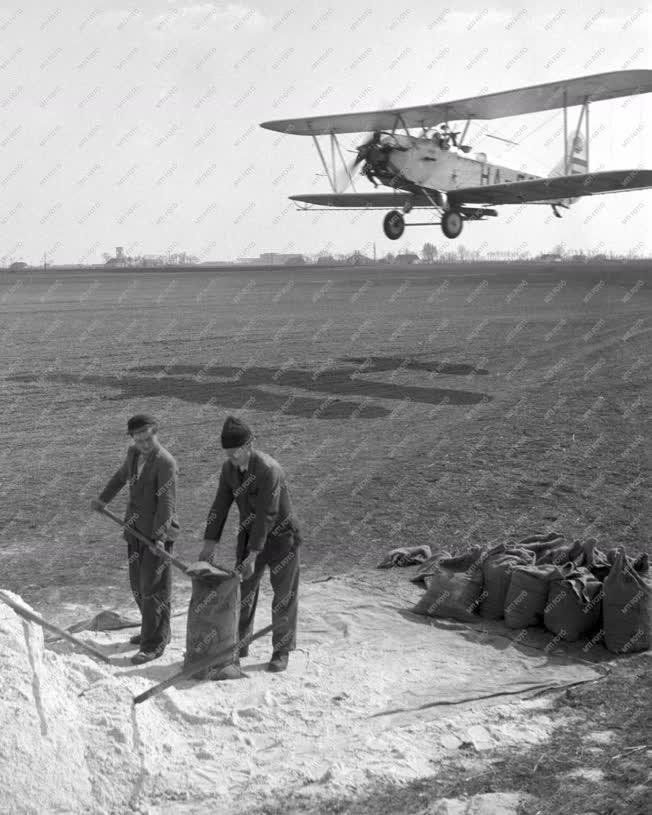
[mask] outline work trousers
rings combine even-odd
[[[265,568],[269,566],[270,580],[273,591],[272,614],[273,633],[272,642],[274,652],[288,652],[295,649],[298,610],[299,568],[299,546],[293,545],[275,548],[275,542],[267,542],[261,553],[257,557],[253,575],[241,583],[241,603],[239,629],[240,641],[252,632],[259,591],[259,587]],[[239,541],[236,555],[237,563],[241,564],[248,552],[246,541]]]
[[[131,589],[142,616],[140,650],[148,652],[162,652],[170,640],[171,590],[171,574],[169,560],[156,554],[145,544],[138,541],[128,540],[128,554],[129,574]],[[165,544],[165,550],[171,554],[173,543],[168,540]]]

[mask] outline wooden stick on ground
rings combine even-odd
[[[46,629],[54,632],[64,639],[70,641],[106,664],[112,664],[111,659],[97,649],[72,635],[70,633],[47,621],[32,611],[17,603],[0,590],[0,599],[18,614],[28,620],[37,624]]]
[[[254,633],[249,637],[244,638],[241,642],[227,648],[216,655],[214,654],[197,661],[189,664],[181,670],[162,682],[152,687],[138,696],[134,697],[134,704],[138,704],[158,694],[182,678],[190,678],[195,674],[201,671],[212,667],[223,656],[232,650],[248,646],[253,641],[269,633],[273,630],[273,625],[271,624]]]

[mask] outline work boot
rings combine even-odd
[[[282,672],[286,670],[288,664],[289,656],[289,652],[274,652],[270,661],[266,669],[270,672]]]
[[[249,655],[249,648],[245,646],[245,647],[240,648],[239,653],[239,657],[241,658],[248,657]]]
[[[137,665],[145,663],[159,658],[163,654],[163,650],[157,649],[156,651],[150,652],[139,651],[136,655],[134,655],[131,659],[132,664]]]
[[[141,634],[139,633],[140,634],[136,634],[132,635],[129,639],[130,644],[140,644],[141,640]]]

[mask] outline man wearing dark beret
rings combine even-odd
[[[267,669],[276,673],[286,669],[290,650],[295,650],[298,604],[300,531],[293,513],[289,490],[280,464],[270,456],[254,448],[251,430],[244,422],[230,415],[224,424],[220,440],[227,459],[222,466],[217,493],[209,513],[200,560],[212,561],[215,547],[221,536],[231,505],[235,499],[240,515],[236,560],[242,577],[240,623],[239,635],[241,640],[252,632],[260,581],[267,565],[270,570],[270,580],[273,591],[272,618],[273,630],[273,654]],[[240,657],[249,654],[245,648],[240,651]]]
[[[177,465],[175,459],[160,443],[157,436],[158,426],[155,418],[147,414],[137,414],[128,420],[127,433],[133,440],[122,465],[111,478],[98,498],[91,502],[92,509],[101,509],[115,497],[125,484],[129,484],[129,496],[124,522],[152,540],[158,547],[170,552],[179,530],[176,508]],[[169,561],[163,556],[158,555],[125,530],[124,535],[127,542],[130,585],[142,615],[141,633],[131,638],[130,643],[139,644],[139,652],[130,660],[137,665],[160,657],[170,639],[171,581]]]

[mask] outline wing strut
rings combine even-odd
[[[331,179],[331,175],[330,173],[322,151],[316,136],[315,136],[313,132],[312,137],[315,145],[321,160],[332,190],[337,194],[337,190],[335,186],[334,179],[335,178]]]
[[[409,131],[409,129],[404,120],[403,116],[399,113],[398,115],[397,113],[397,118],[400,122],[404,129],[407,136],[411,139],[412,137]]]
[[[331,165],[330,170],[316,134],[311,133],[313,140],[333,193],[337,194],[340,192],[337,188],[336,151],[352,188],[355,190],[353,178],[351,171],[345,160],[338,140],[336,134],[329,131],[330,141]]]
[[[331,132],[331,138],[334,142],[336,147],[342,164],[345,170],[352,189],[356,191],[354,184],[353,178],[350,171],[349,167],[346,163],[341,150],[339,142],[335,134]]]
[[[578,122],[576,127],[574,141],[572,149],[575,153],[577,146],[575,139],[580,136],[583,124],[585,124],[585,146],[584,148],[586,157],[580,160],[584,164],[583,169],[585,173],[589,173],[588,154],[589,135],[588,128],[588,121],[589,103],[587,98],[584,102],[581,108]],[[573,171],[572,162],[571,160],[569,170]],[[577,164],[578,160],[574,155],[573,159]]]
[[[585,101],[586,110],[585,127],[586,160],[587,165],[586,170],[588,174],[589,171],[590,162],[589,155],[589,147],[590,143],[589,134],[589,109],[588,96]]]
[[[587,95],[582,102],[576,126],[572,133],[568,133],[568,121],[567,108],[564,106],[564,149],[565,153],[564,166],[564,175],[577,174],[577,166],[581,167],[580,172],[588,173],[589,168],[588,159],[589,132],[588,127],[589,105],[590,98]],[[584,134],[585,144],[581,146],[581,135],[584,124]],[[575,153],[581,153],[585,150],[585,157],[577,157]]]
[[[564,175],[568,175],[568,144],[567,121],[567,90],[564,88],[563,95],[563,117],[564,139]]]

